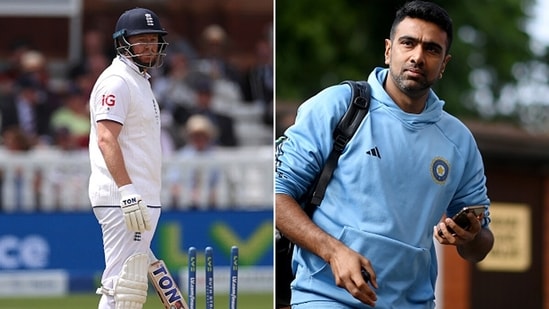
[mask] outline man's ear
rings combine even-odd
[[[390,64],[390,56],[392,44],[393,43],[389,40],[391,39],[385,39],[385,51],[384,55],[385,59],[385,64],[388,65]]]
[[[444,71],[445,71],[446,67],[446,66],[451,59],[453,57],[449,54],[447,55],[446,55],[441,66],[441,69],[439,75],[439,79],[442,79]]]

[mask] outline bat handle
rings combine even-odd
[[[159,260],[154,254],[150,248],[149,248],[148,252],[149,258],[150,265],[151,264]]]

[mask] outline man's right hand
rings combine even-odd
[[[340,249],[331,256],[330,265],[336,281],[336,285],[347,290],[352,296],[364,303],[374,307],[377,299],[376,293],[372,288],[378,288],[375,272],[369,260],[359,254],[351,249],[342,245]],[[365,278],[366,273],[368,278]]]
[[[120,206],[123,212],[125,222],[128,230],[135,232],[143,232],[146,230],[150,230],[151,228],[150,218],[147,206],[143,201],[140,195],[135,193],[135,190],[132,185],[127,185],[120,188],[121,198]]]

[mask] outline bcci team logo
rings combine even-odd
[[[450,167],[448,162],[444,159],[440,157],[435,157],[432,162],[431,165],[431,173],[436,183],[441,184],[443,184],[446,180],[448,176]]]

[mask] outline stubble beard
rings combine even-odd
[[[405,72],[396,73],[392,70],[390,70],[391,77],[398,88],[404,93],[408,96],[413,98],[415,97],[419,97],[425,94],[425,92],[429,90],[434,83],[434,82],[426,80],[423,76],[419,79],[414,79],[406,77]]]
[[[142,66],[149,68],[154,68],[156,65],[158,60],[158,56],[136,56],[138,57],[134,57],[134,61]],[[147,59],[148,57],[149,61],[144,61],[143,58]]]

